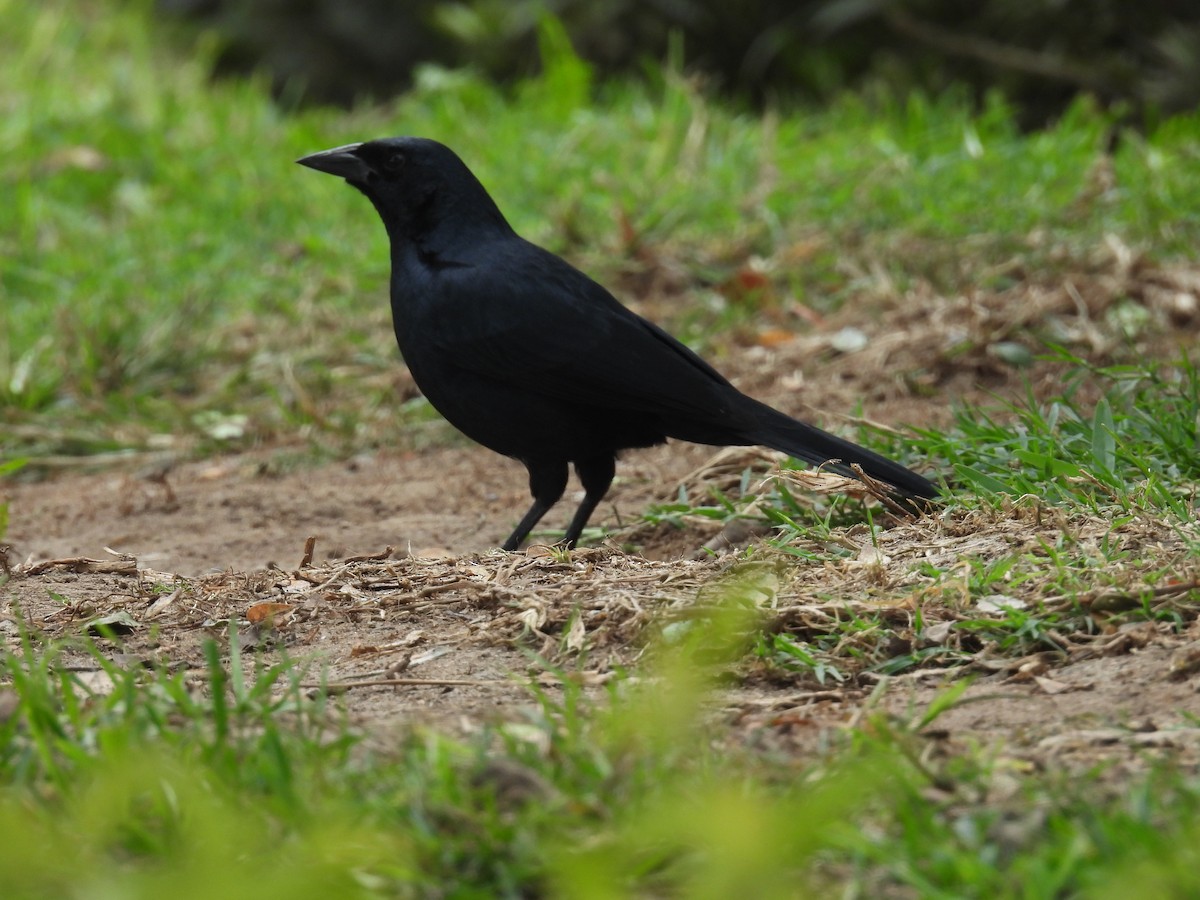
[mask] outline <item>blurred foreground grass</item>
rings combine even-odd
[[[38,458],[153,446],[197,450],[295,439],[334,453],[421,438],[407,426],[431,417],[421,400],[404,409],[386,307],[387,257],[383,233],[362,198],[291,164],[304,151],[397,132],[434,136],[455,147],[487,184],[520,232],[557,250],[610,284],[666,259],[685,273],[677,314],[725,304],[718,288],[751,257],[762,258],[778,291],[821,310],[858,296],[874,271],[900,288],[922,279],[945,291],[1003,282],[1015,256],[1027,272],[1082,265],[1107,234],[1159,257],[1193,254],[1200,232],[1200,117],[1170,120],[1148,138],[1124,130],[1110,161],[1111,120],[1083,101],[1050,131],[1022,136],[998,99],[975,115],[963,97],[847,97],[831,108],[757,117],[709,101],[698,87],[666,67],[643,83],[596,83],[551,27],[542,41],[548,65],[543,77],[505,93],[466,73],[428,70],[414,92],[388,105],[284,114],[255,82],[209,82],[205,58],[181,59],[139,4],[0,1],[0,186],[0,454]]]
[[[207,667],[176,672],[114,662],[100,646],[40,645],[28,635],[19,654],[0,656],[0,879],[10,900],[68,896],[121,898],[526,897],[612,898],[643,896],[784,898],[805,896],[995,898],[1191,896],[1198,886],[1194,851],[1200,790],[1182,768],[1144,765],[1116,780],[1102,770],[1045,771],[999,748],[979,746],[938,753],[937,716],[957,702],[963,686],[948,689],[927,708],[886,715],[870,698],[854,725],[799,753],[729,740],[723,715],[706,699],[727,665],[737,660],[756,618],[732,596],[703,608],[647,658],[637,679],[614,678],[605,703],[564,672],[560,687],[531,686],[522,716],[458,740],[422,728],[356,729],[327,693],[301,686],[315,677],[308,666],[243,657],[233,633],[206,643]],[[765,736],[791,734],[783,725],[762,729]]]

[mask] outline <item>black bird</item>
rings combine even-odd
[[[481,183],[451,149],[429,138],[399,137],[347,145],[302,157],[298,163],[343,178],[371,200],[387,229],[391,251],[391,305],[396,339],[414,380],[431,404],[467,437],[526,465],[533,503],[502,547],[514,551],[565,491],[572,463],[586,493],[565,533],[564,542],[572,547],[613,480],[617,455],[622,449],[654,446],[672,438],[708,445],[762,445],[850,476],[856,463],[871,477],[890,484],[902,500],[936,497],[938,489],[929,480],[878,454],[789,417],[745,395],[696,354],[654,324],[626,309],[604,288],[554,254],[517,236]]]

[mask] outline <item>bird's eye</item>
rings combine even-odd
[[[401,153],[397,152],[389,156],[385,162],[384,167],[387,172],[394,174],[399,172],[404,166],[406,161],[405,156]]]

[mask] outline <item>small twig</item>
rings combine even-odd
[[[430,599],[417,602],[408,603],[403,605],[403,612],[414,612],[436,607],[467,602],[467,598],[459,597],[446,597],[438,599]]]
[[[864,427],[902,438],[911,436],[907,430],[900,428],[866,417],[834,412],[838,421],[850,425]]]
[[[79,573],[134,575],[138,574],[136,558],[128,557],[115,560],[100,560],[83,557],[70,557],[43,561],[23,568],[19,566],[13,574],[25,577],[39,575],[54,569],[67,569]]]
[[[468,580],[460,579],[456,579],[455,581],[432,585],[428,585],[420,589],[417,593],[415,599],[422,600],[439,593],[462,588],[468,588],[474,586],[474,583]]]
[[[361,562],[388,560],[394,552],[394,547],[389,545],[383,550],[373,554],[359,555],[347,557],[341,561],[347,564]]]
[[[868,671],[860,672],[857,677],[882,684],[885,680],[894,681],[918,681],[930,678],[943,677],[950,675],[956,675],[966,667],[965,663],[956,665],[937,668],[921,669],[915,671],[888,675]]]
[[[349,564],[343,564],[336,569],[333,574],[323,581],[308,576],[301,572],[297,572],[297,575],[304,580],[308,581],[316,586],[308,593],[313,593],[323,590],[331,585],[343,576],[349,567]]]
[[[778,697],[737,699],[730,706],[734,708],[751,707],[769,711],[787,710],[801,707],[802,704],[810,704],[826,701],[840,701],[861,698],[865,692],[861,689],[850,687],[840,689],[828,689],[805,692]]]
[[[868,475],[859,464],[853,462],[850,466],[865,487],[868,494],[880,502],[886,510],[904,521],[921,516],[934,507],[933,501],[901,498],[887,484]]]
[[[317,536],[309,536],[305,542],[303,555],[299,565],[300,570],[310,566],[313,560]]]
[[[305,571],[298,569],[292,573],[294,577],[307,582],[313,585],[321,586],[328,583],[328,580],[324,580]],[[282,568],[273,565],[270,568],[285,575],[288,574]],[[339,569],[333,577],[340,575],[343,570]]]
[[[498,679],[432,679],[410,678],[384,678],[357,681],[318,683],[301,683],[300,687],[306,689],[323,689],[342,692],[361,687],[390,686],[479,686],[512,685],[513,681]]]

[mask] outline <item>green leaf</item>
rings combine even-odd
[[[1048,454],[1023,449],[1013,450],[1013,456],[1030,467],[1036,468],[1043,474],[1050,477],[1079,477],[1082,473],[1080,467],[1076,464]]]
[[[991,494],[1004,493],[1015,493],[1013,488],[973,467],[957,463],[954,468],[960,479],[968,483],[977,491]]]
[[[1115,427],[1111,408],[1106,398],[1101,398],[1095,409],[1092,422],[1092,449],[1093,465],[1105,473],[1112,473],[1116,467],[1116,454]]]

